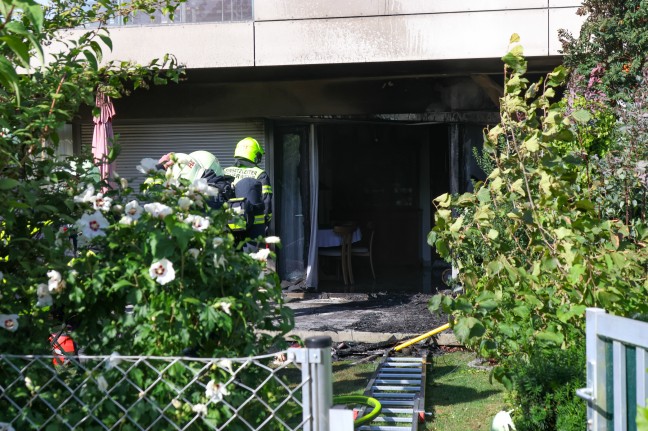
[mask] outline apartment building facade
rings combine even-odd
[[[462,192],[470,187],[470,180],[484,176],[472,157],[473,147],[480,147],[483,128],[498,122],[498,102],[503,82],[501,58],[507,51],[511,34],[518,34],[529,63],[530,78],[541,76],[561,62],[558,29],[566,29],[576,34],[583,18],[576,15],[578,0],[355,0],[351,2],[340,0],[187,0],[172,22],[164,16],[138,17],[127,26],[117,22],[111,30],[114,48],[108,58],[144,61],[170,53],[188,68],[186,81],[139,92],[116,102],[115,133],[119,134],[122,152],[116,168],[122,176],[137,177],[135,166],[142,157],[155,157],[170,151],[208,150],[217,155],[223,165],[231,165],[236,141],[250,135],[266,145],[264,165],[271,176],[275,193],[273,231],[282,238],[278,267],[282,279],[308,278],[308,285],[317,286],[317,228],[337,220],[372,221],[376,227],[375,261],[379,265],[430,266],[435,256],[425,239],[433,223],[433,198],[445,192]],[[90,143],[93,122],[85,117],[76,127],[79,142]]]

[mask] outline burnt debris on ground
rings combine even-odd
[[[423,334],[448,322],[446,314],[432,313],[428,310],[428,304],[432,294],[376,294],[353,297],[304,300],[290,302],[288,306],[293,309],[296,320],[296,329],[306,330],[314,332],[325,332],[355,331],[394,334]]]

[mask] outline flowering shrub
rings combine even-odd
[[[142,186],[142,193],[136,195],[124,180],[117,189],[101,193],[90,183],[71,190],[73,204],[70,209],[76,220],[71,230],[59,229],[56,236],[46,235],[39,242],[61,258],[52,267],[42,268],[42,283],[37,283],[25,293],[31,297],[17,322],[40,316],[53,324],[53,332],[71,327],[76,341],[86,353],[103,354],[118,351],[122,354],[179,355],[189,352],[206,356],[248,355],[264,352],[292,327],[292,319],[288,309],[282,308],[281,289],[276,274],[266,270],[266,262],[271,253],[266,247],[251,255],[240,251],[227,229],[228,210],[211,210],[206,202],[214,192],[202,178],[192,183],[166,178],[165,174],[149,171],[150,179]],[[63,226],[66,220],[60,219],[52,222]],[[44,340],[42,350],[46,351],[47,344]],[[11,336],[22,337],[18,331]]]

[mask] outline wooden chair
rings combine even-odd
[[[376,279],[373,262],[373,246],[375,231],[374,227],[372,223],[368,223],[366,227],[363,232],[362,241],[357,245],[352,245],[350,251],[350,257],[358,256],[361,257],[368,257],[369,259],[372,275],[374,280]]]
[[[330,247],[320,248],[318,251],[319,256],[339,257],[341,262],[341,266],[345,285],[354,284],[353,273],[351,265],[351,256],[350,252],[353,232],[357,228],[352,225],[337,225],[333,227],[333,232],[340,236],[341,240],[341,245],[338,247]]]

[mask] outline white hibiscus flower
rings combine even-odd
[[[108,388],[108,384],[104,376],[102,375],[100,375],[100,376],[96,378],[97,385],[101,391],[106,392]]]
[[[207,406],[204,404],[200,403],[192,406],[192,411],[202,416],[206,416],[208,412],[207,410]]]
[[[220,267],[224,268],[226,264],[226,261],[223,255],[214,255],[213,262],[216,268]]]
[[[188,211],[193,203],[193,201],[192,200],[184,196],[178,199],[178,206],[184,211]]]
[[[78,203],[89,202],[94,198],[95,190],[94,186],[91,184],[89,184],[84,191],[79,195],[74,197],[73,200]]]
[[[226,385],[222,383],[218,383],[213,380],[211,380],[206,386],[205,394],[208,398],[214,402],[218,402],[222,401],[224,396],[226,396],[230,394],[228,390],[226,389]]]
[[[144,174],[147,174],[151,172],[155,172],[157,169],[156,165],[158,164],[156,160],[151,158],[145,158],[140,161],[140,165],[137,165],[136,168],[138,171]]]
[[[106,369],[109,370],[116,367],[122,361],[121,356],[118,352],[113,352],[109,357],[106,363]]]
[[[226,370],[231,374],[234,374],[233,365],[232,361],[228,359],[222,359],[218,361],[217,361],[216,365],[220,368]]]
[[[98,193],[98,194],[90,198],[89,202],[92,202],[94,209],[100,211],[110,211],[111,206],[112,202],[112,198],[108,197],[105,197],[102,193]]]
[[[120,220],[121,224],[131,225],[134,221],[140,218],[143,211],[143,209],[136,200],[132,200],[126,204],[124,211],[124,216]]]
[[[48,285],[42,283],[37,286],[37,294],[38,300],[36,306],[39,307],[44,307],[53,305],[53,298],[51,295]]]
[[[64,288],[66,284],[59,272],[54,270],[47,271],[47,276],[49,277],[48,284],[48,288],[50,293],[60,293]]]
[[[155,262],[150,266],[149,271],[150,276],[158,283],[162,285],[169,283],[175,279],[175,271],[172,262],[165,258],[164,258],[159,261]]]
[[[214,304],[214,306],[213,307],[218,310],[219,309],[231,316],[231,303],[221,301],[221,302]]]
[[[263,248],[254,253],[250,253],[249,255],[254,259],[258,261],[265,262],[267,262],[268,258],[270,254],[270,250],[265,248]]]
[[[13,314],[0,314],[0,327],[1,327],[14,333],[19,327],[18,320],[19,315]]]
[[[191,248],[187,250],[188,253],[193,259],[197,259],[200,253],[200,250],[196,248]]]
[[[216,248],[221,245],[224,241],[224,239],[220,237],[214,237],[212,243],[214,248]]]
[[[86,239],[89,240],[95,237],[100,236],[105,236],[105,232],[102,230],[109,226],[109,222],[105,218],[98,210],[94,214],[85,214],[76,223],[79,230]]]
[[[192,193],[196,193],[207,194],[208,192],[209,186],[207,180],[204,178],[201,178],[194,180],[192,184],[189,187],[189,192]]]
[[[210,223],[208,218],[196,215],[190,215],[184,220],[187,224],[191,225],[194,231],[202,232],[208,228]]]
[[[266,237],[265,240],[266,244],[280,244],[281,242],[280,238],[276,236],[268,236],[270,237]]]
[[[157,218],[163,218],[173,213],[173,210],[169,207],[163,204],[155,202],[155,203],[144,204],[144,209],[147,213],[151,214],[152,217]]]

